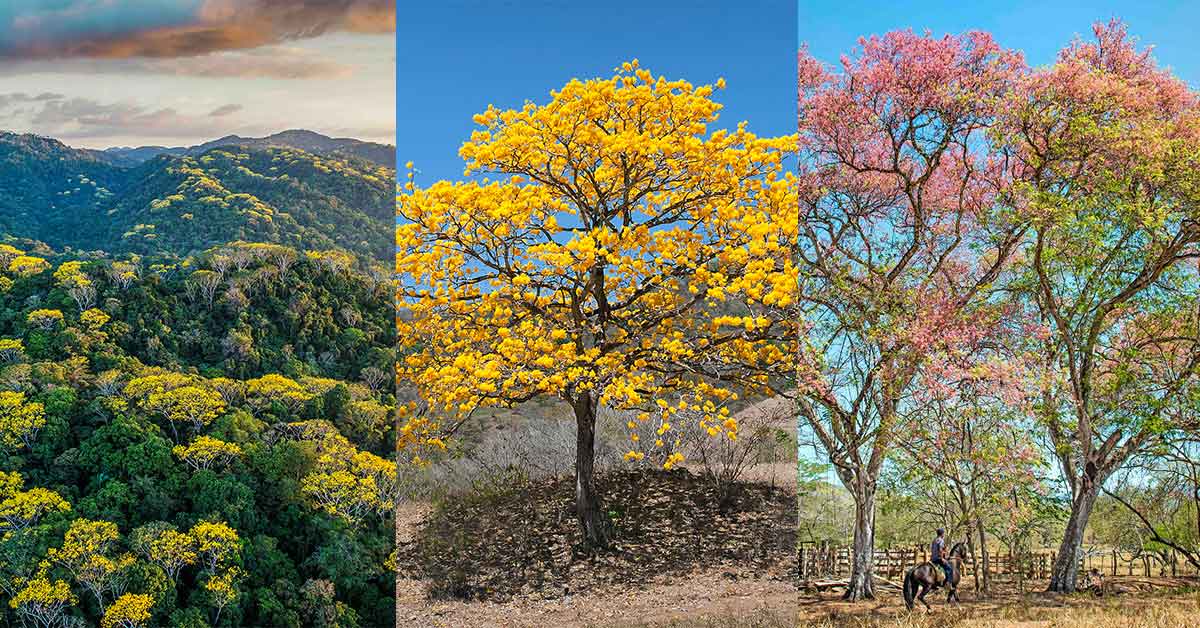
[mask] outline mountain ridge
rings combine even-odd
[[[306,129],[289,129],[261,137],[248,137],[232,134],[191,146],[177,146],[173,147],[153,145],[130,147],[126,146],[101,149],[85,149],[103,159],[111,161],[114,165],[133,166],[163,154],[174,156],[198,155],[220,146],[275,147],[293,148],[325,156],[344,155],[358,157],[386,167],[394,168],[396,164],[395,146],[361,140],[349,137],[332,137]]]
[[[132,165],[121,165],[95,151],[73,148],[56,139],[37,135],[0,132],[0,234],[44,242],[54,249],[105,250],[114,253],[169,253],[183,256],[231,240],[263,241],[310,249],[339,248],[372,258],[387,259],[394,209],[395,171],[368,159],[338,152],[323,155],[284,145],[213,145],[193,155],[159,154]],[[308,137],[319,145],[321,137]]]

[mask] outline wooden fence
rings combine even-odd
[[[1106,575],[1150,576],[1171,576],[1200,575],[1189,563],[1173,551],[1164,554],[1152,553],[1133,554],[1113,549],[1094,548],[1086,551],[1080,562],[1080,574],[1086,574],[1093,568]],[[802,542],[798,548],[798,572],[801,580],[821,580],[846,578],[850,575],[851,549],[847,547],[836,547],[829,543],[816,543]],[[1034,551],[1020,558],[1004,552],[989,552],[987,556],[988,572],[994,577],[1022,576],[1026,579],[1049,579],[1056,555],[1055,551],[1046,549]],[[899,581],[908,569],[929,559],[928,546],[875,549],[874,573],[884,578]],[[968,565],[964,571],[964,577],[969,578],[983,568],[982,552],[977,552],[974,564]]]

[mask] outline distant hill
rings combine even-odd
[[[75,150],[55,140],[38,136],[0,133],[0,233],[50,242],[59,234],[69,237],[68,232],[116,198],[117,191],[124,187],[130,174],[88,151]]]
[[[230,135],[192,147],[166,147],[162,146],[118,147],[93,152],[99,158],[120,166],[133,166],[161,155],[177,156],[198,155],[220,146],[244,146],[250,148],[269,148],[273,147],[292,148],[323,156],[351,156],[370,161],[378,165],[395,169],[396,161],[394,146],[348,138],[332,138],[309,130],[289,130],[260,138],[254,138]]]
[[[394,217],[395,170],[349,152],[329,151],[323,154],[266,143],[258,145],[211,143],[210,147],[179,155],[164,152],[139,162],[132,157],[117,160],[94,151],[74,149],[54,139],[0,132],[0,235],[41,241],[57,249],[68,247],[114,253],[168,253],[184,256],[233,240],[272,242],[303,249],[339,248],[378,259],[389,258]],[[309,136],[311,149],[331,145]],[[292,135],[298,143],[307,135]]]

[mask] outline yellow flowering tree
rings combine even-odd
[[[114,261],[107,268],[107,274],[109,278],[116,286],[122,290],[128,289],[140,277],[140,268],[138,264],[139,259],[135,256],[129,261]]]
[[[144,407],[162,416],[171,426],[173,437],[178,441],[178,424],[189,424],[198,431],[221,415],[225,408],[225,403],[219,392],[199,386],[188,385],[161,392],[155,392],[148,395],[144,403]]]
[[[81,311],[80,320],[91,333],[98,333],[102,327],[110,321],[111,317],[102,310],[95,308],[91,308]]]
[[[0,362],[7,363],[19,362],[24,356],[24,344],[20,339],[0,338]]]
[[[47,514],[70,512],[71,506],[58,493],[41,487],[36,487],[27,491],[22,490],[25,482],[21,475],[15,472],[0,472],[0,533],[7,533],[17,530],[21,530],[36,524]]]
[[[294,413],[310,400],[314,395],[297,382],[285,376],[277,374],[268,374],[261,377],[247,381],[245,393],[248,400],[253,406],[261,410],[268,408],[273,401],[277,401],[284,405],[290,412]]]
[[[397,482],[396,463],[365,451],[357,451],[351,444],[339,435],[326,440],[326,444],[335,440],[340,442],[335,446],[326,448],[319,456],[316,469],[304,478],[301,484],[301,490],[319,509],[332,516],[341,518],[352,525],[357,525],[367,516],[373,513],[383,516],[391,512],[395,505]]]
[[[196,539],[186,532],[180,532],[164,525],[156,529],[151,525],[134,532],[134,548],[151,562],[160,567],[173,582],[177,582],[180,571],[187,566],[195,564],[198,559]]]
[[[221,572],[211,576],[204,582],[204,590],[210,603],[214,609],[212,625],[218,625],[222,611],[237,600],[241,596],[236,584],[242,575],[242,569],[235,567],[231,567]]]
[[[26,318],[26,322],[31,326],[43,330],[48,330],[53,329],[63,324],[64,318],[61,311],[52,309],[37,309],[29,313]]]
[[[67,607],[73,606],[79,602],[67,582],[60,580],[50,580],[43,569],[34,577],[25,582],[23,587],[9,601],[10,607],[14,609],[26,620],[35,626],[50,628],[54,626],[63,625]]]
[[[56,284],[68,294],[76,303],[81,312],[90,308],[95,303],[96,295],[95,285],[83,269],[83,262],[77,261],[69,261],[61,264],[53,274]]]
[[[172,372],[152,372],[132,379],[125,384],[123,391],[126,398],[140,403],[145,401],[151,394],[160,393],[184,386],[199,384],[199,379],[190,375]]]
[[[196,524],[188,534],[195,540],[197,553],[200,563],[205,570],[211,574],[216,572],[219,568],[237,559],[240,555],[240,538],[235,530],[223,522],[204,521]]]
[[[287,433],[295,439],[311,443],[318,457],[314,469],[301,480],[301,491],[313,506],[331,516],[340,518],[353,526],[360,524],[365,517],[373,513],[385,517],[394,510],[398,492],[397,462],[358,449],[331,424],[323,420],[311,420],[287,424]]]
[[[23,392],[3,391],[0,394],[0,447],[11,450],[17,449],[23,446],[31,446],[39,431],[44,427],[46,422],[43,403],[27,401]]]
[[[560,397],[572,407],[576,424],[576,515],[586,544],[604,546],[609,535],[592,477],[597,409],[602,406],[629,412],[634,445],[627,457],[640,460],[639,424],[647,423],[668,439],[672,419],[681,409],[696,410],[704,427],[733,438],[737,423],[720,412],[724,403],[747,390],[762,390],[791,371],[794,356],[796,271],[788,245],[797,238],[796,184],[782,162],[796,146],[796,137],[758,138],[741,123],[732,130],[709,131],[722,107],[710,96],[725,83],[701,86],[654,76],[634,63],[625,64],[611,79],[571,80],[545,104],[504,111],[491,107],[474,118],[479,127],[461,149],[467,173],[494,177],[461,182],[440,181],[419,189],[410,181],[400,198],[396,256],[402,306],[409,311],[398,325],[407,358],[399,365],[399,377],[415,385],[423,404],[407,410],[400,437],[449,431],[480,407],[512,405],[541,396]]]
[[[151,609],[154,604],[153,596],[142,594],[134,594],[126,593],[115,600],[105,613],[101,622],[101,628],[141,628],[148,625],[151,615]]]
[[[73,521],[65,534],[62,547],[48,549],[47,558],[71,573],[75,580],[94,596],[102,612],[106,607],[106,599],[119,595],[124,592],[128,571],[135,561],[131,554],[114,552],[119,536],[118,527],[111,522],[90,520],[81,518]]]
[[[9,272],[19,276],[26,277],[42,273],[50,268],[50,263],[46,260],[38,257],[25,255],[18,255],[10,261],[7,267]]]
[[[173,453],[197,471],[226,466],[242,456],[242,450],[238,445],[207,436],[199,436],[186,446],[178,445],[173,448]]]
[[[236,563],[240,560],[241,541],[235,529],[222,522],[205,521],[195,524],[188,534],[194,540],[197,558],[206,579],[203,586],[207,596],[215,611],[211,624],[218,625],[221,612],[228,606],[237,600],[240,595],[236,585],[243,573]]]
[[[353,267],[356,262],[356,258],[352,254],[338,250],[324,250],[322,251],[305,251],[305,257],[327,272],[334,273],[344,272]]]
[[[0,268],[7,268],[12,261],[18,257],[24,255],[25,251],[8,244],[0,244]]]

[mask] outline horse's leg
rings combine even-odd
[[[931,608],[928,603],[925,599],[925,595],[931,590],[929,585],[925,582],[921,582],[921,590],[917,598],[926,608],[927,612],[931,612]]]

